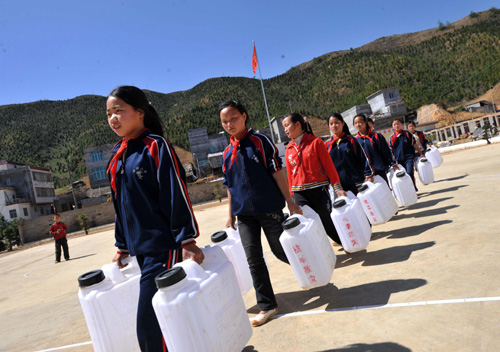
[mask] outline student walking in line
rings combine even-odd
[[[137,315],[137,335],[141,351],[166,351],[166,346],[152,304],[152,299],[157,290],[155,283],[155,276],[170,268],[176,263],[189,258],[200,264],[204,260],[203,252],[195,245],[199,232],[187,190],[184,170],[172,146],[163,136],[163,125],[156,111],[151,105],[141,89],[131,86],[122,86],[113,90],[108,96],[106,105],[109,126],[121,139],[114,147],[107,171],[110,182],[112,198],[116,214],[115,236],[117,251],[113,259],[120,267],[124,266],[121,261],[129,255],[136,257],[141,269],[139,304]]]
[[[403,122],[397,119],[393,121],[392,128],[393,126],[394,134],[390,138],[389,144],[393,153],[395,160],[406,169],[406,173],[411,177],[416,191],[418,191],[415,181],[414,172],[414,157],[416,152],[421,156],[423,156],[422,151],[420,151],[412,134],[408,131],[403,129]]]
[[[61,247],[64,253],[64,257],[66,261],[70,260],[69,249],[66,234],[67,230],[67,226],[62,222],[61,223],[61,218],[60,214],[55,213],[53,217],[54,222],[50,228],[50,234],[54,237],[55,241],[55,265],[61,261]]]
[[[414,160],[415,170],[417,170],[417,165],[419,157],[419,153],[425,155],[426,152],[429,145],[429,142],[422,131],[417,131],[416,129],[416,125],[414,121],[410,121],[407,125],[408,130],[413,136],[415,140],[417,148],[414,155]]]
[[[356,139],[365,152],[374,170],[374,174],[381,176],[388,184],[387,176],[387,172],[390,167],[393,167],[397,172],[398,168],[395,159],[384,136],[374,131],[369,127],[368,120],[365,115],[361,114],[354,117],[353,124],[358,131]]]
[[[261,237],[262,228],[272,251],[279,260],[289,263],[279,240],[282,231],[282,223],[284,219],[283,209],[286,201],[290,213],[302,213],[301,209],[294,201],[288,190],[286,178],[281,168],[282,163],[276,147],[269,138],[263,134],[257,133],[247,127],[249,123],[249,116],[243,105],[236,101],[226,101],[219,106],[219,114],[224,130],[231,135],[230,144],[223,153],[223,164],[224,184],[227,188],[227,192],[229,200],[229,212],[226,226],[235,229],[235,222],[237,216],[237,226],[245,252],[251,273],[256,294],[257,304],[260,310],[259,314],[251,320],[251,325],[255,327],[265,323],[278,312],[278,308],[267,267],[264,260]]]
[[[338,113],[332,113],[329,117],[328,121],[330,130],[333,135],[331,139],[326,142],[326,147],[338,173],[342,187],[346,191],[351,191],[355,196],[358,192],[358,188],[366,181],[364,180],[373,182],[374,171],[369,160],[366,156],[364,151],[357,141],[350,133],[349,129],[342,116]]]
[[[341,242],[331,217],[332,205],[328,188],[330,183],[338,196],[347,196],[342,187],[337,172],[334,165],[322,140],[313,134],[309,124],[304,120],[303,116],[297,113],[293,113],[285,116],[282,122],[286,134],[291,139],[286,148],[286,152],[285,156],[289,187],[295,201],[299,205],[309,205],[320,217],[323,225],[328,236],[340,246]]]

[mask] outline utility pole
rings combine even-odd
[[[72,184],[71,172],[70,170],[69,163],[68,159],[66,159],[66,163],[69,179],[69,181],[72,192],[74,203],[75,208],[73,209],[77,209],[78,207],[78,206],[75,193],[74,190],[74,188]]]

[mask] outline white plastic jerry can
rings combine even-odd
[[[395,172],[392,178],[392,182],[393,193],[398,202],[403,206],[409,206],[416,203],[418,199],[413,182],[410,176],[405,171],[400,169],[400,171]]]
[[[215,233],[210,237],[214,246],[219,246],[223,250],[227,257],[234,267],[235,271],[241,294],[244,295],[253,287],[253,282],[249,267],[241,241],[236,241],[234,234],[230,238],[227,232],[230,230],[237,233],[237,232],[230,228],[225,231],[220,231]]]
[[[342,243],[342,245],[345,251],[351,253],[366,249],[369,243],[371,236],[371,229],[370,224],[364,212],[360,201],[352,192],[348,191],[347,193],[348,197],[340,197],[334,202],[331,216],[334,224]]]
[[[431,164],[433,168],[439,167],[442,163],[443,162],[443,158],[439,150],[436,146],[432,145],[427,149],[425,156]]]
[[[173,268],[162,273],[156,277],[157,292],[153,298],[153,307],[164,337],[169,352],[228,352],[241,351],[250,339],[252,335],[252,330],[239,288],[233,266],[219,246],[202,248],[205,258],[201,266],[190,259],[177,264]]]
[[[125,268],[119,269],[116,263],[107,264],[100,270],[91,271],[80,276],[78,280],[80,288],[78,294],[91,339],[94,351],[99,352],[140,351],[136,330],[136,321],[138,305],[139,292],[140,270],[134,257]]]
[[[302,206],[303,215],[295,214],[291,216],[283,222],[282,226],[284,231],[280,237],[280,242],[291,266],[300,287],[304,289],[308,289],[325,285],[330,282],[336,261],[336,257],[320,218],[319,215],[307,206]]]
[[[366,182],[359,188],[357,197],[361,203],[364,213],[372,225],[376,225],[385,223],[391,219],[399,209],[398,205],[387,185],[387,184],[382,178],[382,182],[376,183]]]
[[[434,182],[434,179],[433,168],[431,164],[428,160],[428,159],[424,157],[425,158],[419,158],[417,168],[419,178],[422,184],[426,185]]]

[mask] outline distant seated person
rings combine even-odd
[[[55,264],[59,263],[61,259],[61,246],[64,252],[64,256],[66,261],[70,260],[69,249],[66,236],[67,227],[62,221],[61,223],[61,218],[60,214],[55,213],[53,218],[54,222],[50,228],[50,234],[54,237],[55,241]]]

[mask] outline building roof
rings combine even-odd
[[[368,100],[372,97],[379,94],[379,93],[390,90],[396,90],[394,89],[398,90],[398,88],[396,87],[391,87],[393,88],[388,88],[382,89],[374,93],[367,97],[365,98]]]

